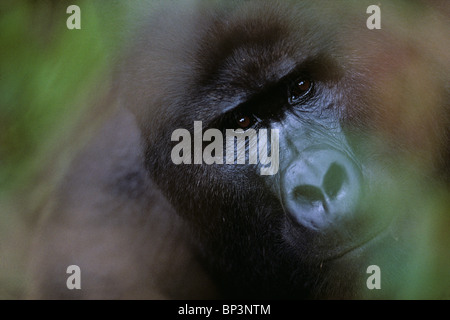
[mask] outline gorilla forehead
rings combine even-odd
[[[196,83],[205,86],[212,82],[216,85],[232,85],[250,90],[258,90],[267,82],[274,82],[289,72],[303,61],[321,53],[324,41],[329,44],[334,42],[330,36],[332,28],[324,32],[320,28],[320,34],[315,30],[313,21],[305,18],[298,19],[300,12],[304,10],[303,6],[285,3],[276,5],[258,2],[256,7],[255,2],[249,2],[233,10],[228,10],[222,15],[211,20],[200,18],[207,23],[202,28],[204,32],[199,42],[199,48],[195,54],[195,60],[200,72]]]
[[[152,127],[156,131],[164,124],[155,119],[162,119],[164,114],[169,113],[173,115],[171,122],[175,127],[186,125],[186,119],[205,120],[205,117],[213,118],[221,113],[233,108],[260,91],[263,87],[278,80],[304,61],[314,59],[318,56],[334,58],[338,55],[337,37],[333,36],[338,29],[332,19],[331,4],[323,8],[323,3],[318,5],[313,2],[284,1],[276,3],[272,1],[246,1],[218,7],[217,3],[203,2],[199,10],[189,10],[168,14],[157,12],[145,32],[136,35],[137,49],[132,52],[124,69],[123,86],[124,98],[132,111],[139,113],[140,125],[145,132]],[[151,74],[143,78],[143,74]],[[131,86],[133,90],[126,90]]]

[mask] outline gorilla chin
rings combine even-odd
[[[77,263],[88,275],[81,293],[68,292],[48,270],[40,273],[31,292],[40,297],[95,298],[99,297],[335,299],[442,298],[448,295],[448,209],[450,155],[448,61],[442,56],[450,47],[447,37],[429,43],[424,35],[448,29],[448,21],[427,1],[396,2],[382,1],[382,29],[370,30],[366,27],[368,1],[244,1],[240,2],[200,1],[169,5],[151,14],[137,32],[118,70],[111,95],[119,107],[76,160],[53,200],[53,210],[38,242],[37,261],[50,270]],[[197,164],[182,159],[193,144],[200,143],[200,157],[213,140],[188,141],[182,149],[175,149],[180,140],[170,138],[176,129],[185,128],[190,137],[200,133],[193,123],[202,120],[202,134],[213,128],[225,136],[228,129],[248,133],[252,130],[277,130],[279,147],[271,149],[273,141],[266,139],[267,150],[279,150],[279,170],[273,175],[261,175],[262,162],[241,164],[233,160]],[[89,243],[79,230],[89,225]],[[137,268],[141,278],[123,277]],[[101,279],[115,281],[112,291]],[[246,139],[246,149],[251,148],[251,139]],[[173,162],[173,149],[179,160]],[[107,251],[103,258],[97,253]],[[65,230],[64,242],[60,230]]]

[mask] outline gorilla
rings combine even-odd
[[[91,137],[72,161],[65,174],[46,203],[38,230],[31,265],[31,281],[28,298],[186,299],[219,298],[330,299],[448,297],[449,271],[448,249],[450,153],[449,61],[448,4],[429,1],[381,2],[381,30],[366,27],[368,1],[244,1],[187,1],[168,4],[152,10],[134,31],[116,70],[109,94],[103,99],[101,111],[104,121],[92,131]],[[222,160],[211,163],[193,161],[212,144],[225,147],[226,140],[204,138],[196,152],[194,140],[212,128],[225,136],[229,129],[245,138],[246,163],[240,164],[232,153],[232,164]],[[273,174],[261,175],[266,163],[249,163],[251,142],[246,132],[268,132],[267,147],[279,169]],[[69,290],[66,285],[69,265],[79,265],[81,272],[81,290]],[[175,130],[184,129],[194,138],[184,141],[188,147],[174,153],[185,160],[175,164],[173,154],[182,139],[172,137]],[[378,281],[371,279],[373,266],[378,267]],[[226,156],[214,148],[215,159]],[[194,122],[201,121],[202,130],[195,129]],[[370,282],[379,282],[376,288],[370,288]]]

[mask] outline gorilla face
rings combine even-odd
[[[135,114],[141,130],[148,172],[181,216],[189,222],[204,260],[227,296],[234,297],[393,297],[398,284],[404,280],[401,268],[408,262],[414,242],[416,228],[414,195],[419,194],[425,199],[436,182],[432,175],[449,164],[445,154],[447,113],[443,106],[445,89],[441,81],[439,67],[428,60],[422,42],[402,35],[403,26],[412,27],[401,13],[401,9],[386,5],[383,9],[386,14],[382,30],[368,30],[365,26],[365,5],[360,2],[342,8],[343,3],[285,2],[275,4],[271,1],[217,6],[200,5],[196,10],[159,15],[137,40],[139,50],[132,51],[124,70],[124,100]],[[204,131],[213,127],[225,133],[227,129],[277,129],[279,133],[279,171],[273,176],[260,175],[261,165],[215,164],[173,164],[170,155],[175,143],[171,141],[172,131],[184,127],[194,134],[193,121],[202,121]],[[367,267],[374,264],[381,267],[384,290],[372,292],[366,288]],[[426,192],[417,187],[426,181]]]

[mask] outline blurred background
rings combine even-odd
[[[33,232],[41,217],[38,213],[69,162],[70,158],[89,136],[90,128],[101,122],[104,106],[89,110],[106,92],[111,81],[111,75],[131,26],[139,22],[139,18],[147,5],[141,1],[119,1],[5,0],[0,2],[0,299],[20,299],[27,282],[27,265]],[[427,292],[447,292],[445,298],[449,299],[448,290],[450,283],[450,239],[449,230],[450,222],[448,190],[443,189],[435,194],[433,201],[422,204],[423,219],[420,223],[425,235],[419,242],[415,266],[407,270],[407,280],[399,298],[427,298]],[[81,7],[81,30],[68,30],[66,26],[68,15],[65,10],[71,3]]]
[[[19,298],[26,283],[26,267],[32,232],[39,219],[39,208],[60,175],[73,152],[87,136],[95,118],[91,112],[86,123],[81,117],[107,87],[114,59],[121,53],[117,45],[123,40],[125,26],[130,25],[129,16],[139,17],[139,6],[129,6],[127,1],[83,1],[7,0],[0,2],[0,299]],[[65,11],[70,4],[77,4],[81,9],[81,30],[69,30],[65,24],[70,15]]]

